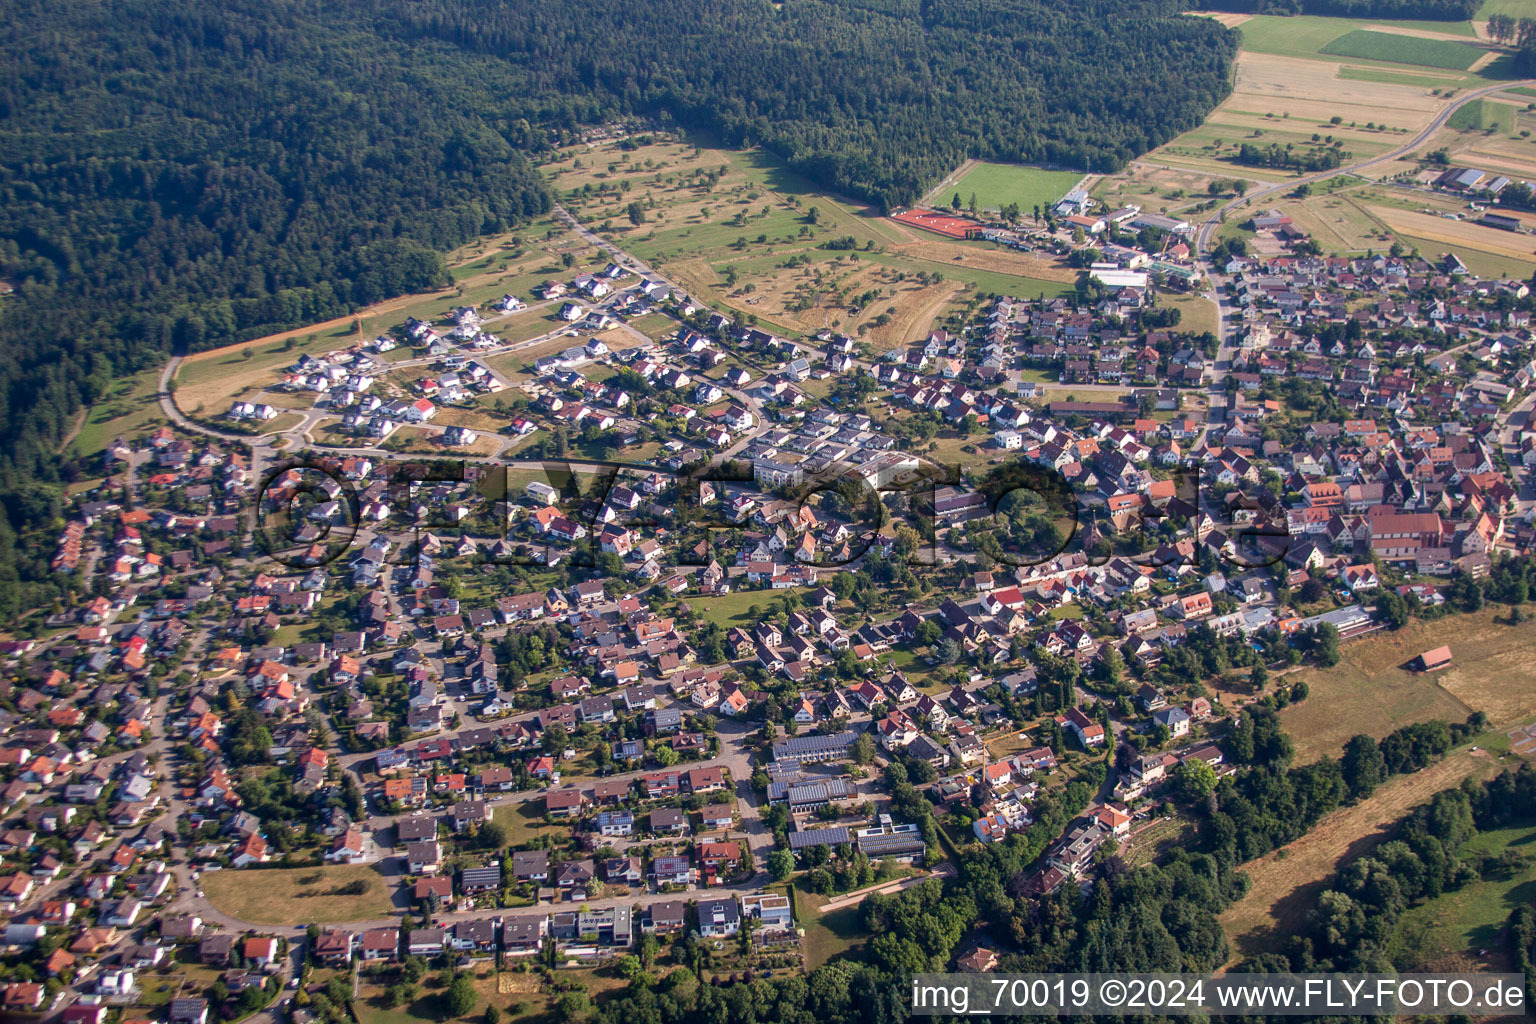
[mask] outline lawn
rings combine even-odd
[[[1209,332],[1215,335],[1217,328],[1217,318],[1218,306],[1200,293],[1184,293],[1166,292],[1159,295],[1159,304],[1180,310],[1181,318],[1178,330],[1194,333]]]
[[[1381,631],[1341,645],[1342,662],[1328,670],[1309,669],[1284,676],[1287,683],[1305,680],[1310,688],[1309,699],[1282,712],[1282,721],[1295,742],[1299,761],[1311,761],[1324,754],[1336,755],[1350,737],[1361,732],[1380,737],[1408,723],[1436,718],[1461,723],[1474,709],[1486,712],[1493,727],[1516,723],[1536,714],[1536,680],[1530,673],[1530,651],[1536,643],[1536,619],[1511,627],[1491,607],[1472,615],[1454,615],[1432,622],[1415,622],[1397,632]],[[1454,667],[1432,675],[1413,673],[1402,667],[1418,654],[1448,642],[1452,648]]]
[[[803,947],[807,968],[812,970],[834,957],[856,948],[867,938],[861,923],[862,906],[856,905],[825,913],[815,908],[819,898],[803,893],[796,889],[794,894],[796,923],[804,932]]]
[[[1355,30],[1338,37],[1320,48],[1319,52],[1323,54],[1455,70],[1467,70],[1486,53],[1484,49],[1460,42],[1429,39],[1365,30]]]
[[[1053,205],[1083,177],[1082,172],[1052,170],[1013,164],[978,163],[939,198],[941,202],[948,203],[954,194],[958,194],[963,204],[968,204],[974,193],[979,210],[996,210],[1009,203],[1017,203],[1021,210],[1030,213],[1037,204],[1044,209]]]
[[[688,602],[692,610],[707,622],[717,623],[723,628],[741,625],[755,625],[759,620],[749,615],[749,609],[755,606],[761,610],[770,608],[787,597],[798,607],[800,595],[808,588],[791,588],[779,590],[740,590],[726,595],[689,597]]]
[[[1498,950],[1504,925],[1514,907],[1536,903],[1536,859],[1505,875],[1479,879],[1408,910],[1400,920],[1394,940],[1394,961],[1408,969],[1432,965],[1446,957],[1477,954],[1482,949]],[[1512,849],[1530,856],[1536,843],[1536,825],[1481,832],[1463,849],[1464,856]]]
[[[388,887],[373,865],[336,865],[322,867],[228,870],[206,873],[202,879],[207,898],[221,911],[239,919],[255,923],[286,925],[309,922],[380,919],[390,914],[392,903]],[[359,879],[368,884],[367,892],[357,895],[329,894]]]
[[[545,825],[542,819],[543,800],[530,800],[517,803],[503,804],[494,808],[493,821],[506,829],[509,847],[524,846],[537,836],[547,836],[563,842],[570,835],[570,827],[557,825]]]

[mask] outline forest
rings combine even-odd
[[[588,124],[637,115],[707,133],[732,145],[764,144],[822,185],[887,207],[906,203],[968,156],[1108,170],[1194,126],[1227,94],[1237,35],[1208,20],[1182,17],[1171,0],[1022,0],[799,2],[681,0],[670,5],[544,0],[512,5],[486,0],[303,0],[277,5],[241,0],[14,0],[0,16],[0,278],[14,289],[0,304],[0,614],[44,604],[63,588],[46,563],[59,511],[58,483],[93,471],[59,455],[80,411],[107,394],[115,380],[156,367],[172,354],[232,343],[344,314],[385,297],[446,285],[450,279],[442,252],[483,235],[514,229],[552,207],[536,160]]]

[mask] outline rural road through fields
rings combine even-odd
[[[1443,110],[1422,130],[1408,142],[1383,154],[1350,164],[1277,183],[1236,198],[1219,207],[1207,221],[1202,224],[1196,235],[1196,253],[1203,253],[1208,249],[1213,232],[1223,223],[1226,215],[1239,207],[1297,187],[1345,174],[1358,173],[1366,168],[1401,158],[1427,141],[1442,128],[1456,111],[1470,102],[1507,89],[1536,85],[1536,80],[1515,80],[1475,90],[1458,99]]]

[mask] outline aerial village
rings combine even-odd
[[[271,377],[308,426],[335,419],[334,443],[275,444],[241,426],[275,419],[277,407],[240,401],[215,417],[160,424],[111,445],[99,484],[73,494],[52,560],[77,597],[0,650],[7,668],[0,699],[0,906],[6,914],[6,1010],[104,1024],[110,1014],[182,1024],[237,1018],[271,1003],[300,1024],[316,1016],[294,994],[314,970],[357,969],[386,984],[419,960],[559,968],[605,962],[662,942],[704,941],[717,972],[798,968],[807,938],[785,880],[797,874],[833,907],[947,872],[956,848],[1005,842],[1053,807],[1070,813],[1027,881],[1033,897],[1091,883],[1106,854],[1150,842],[1193,788],[1243,769],[1223,742],[1244,703],[1314,700],[1284,675],[1406,615],[1478,605],[1506,561],[1530,553],[1536,435],[1510,422],[1536,400],[1531,294],[1525,281],[1479,279],[1453,258],[1316,256],[1283,218],[1255,218],[1268,250],[1198,260],[1189,222],[1097,206],[1076,190],[1058,203],[1051,233],[988,226],[989,241],[1073,248],[1085,273],[1070,297],[990,300],[977,318],[880,354],[836,332],[793,340],[697,305],[681,288],[624,261],[479,308],[460,307],[332,352],[299,356]],[[376,867],[356,914],[259,913],[259,893],[230,902],[242,872]],[[496,315],[553,302],[570,343],[515,377],[491,366]],[[1063,480],[1076,531],[989,486],[1020,465]],[[1160,293],[1209,287],[1223,311],[1219,333],[1191,333],[1161,314]],[[488,437],[445,421],[457,407],[490,399],[517,403],[507,432]],[[666,338],[615,348],[596,335],[658,311],[677,321]],[[447,473],[419,473],[430,452],[380,447],[413,427],[446,455],[474,451]],[[1247,688],[1216,685],[1212,664],[1252,669]],[[1420,656],[1426,674],[1451,664],[1455,642]]]

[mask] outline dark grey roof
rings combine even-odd
[[[773,755],[776,760],[785,757],[797,757],[843,751],[851,747],[858,735],[850,730],[832,735],[816,735],[792,737],[773,745]]]
[[[791,850],[796,851],[820,845],[833,846],[851,841],[847,827],[833,827],[788,833]]]

